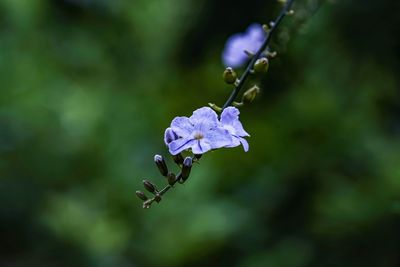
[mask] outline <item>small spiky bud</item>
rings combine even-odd
[[[186,157],[183,163],[183,165],[181,173],[181,178],[184,182],[189,177],[192,166],[192,158],[190,157]]]
[[[235,71],[230,67],[227,67],[223,73],[223,80],[228,84],[234,84],[237,79],[237,75]]]
[[[146,180],[143,180],[143,184],[145,189],[150,192],[153,193],[157,192],[156,191],[155,185],[152,183]]]
[[[161,155],[155,155],[154,157],[154,161],[158,168],[162,176],[167,176],[168,172],[168,169],[164,159]]]
[[[136,191],[136,196],[140,199],[144,201],[148,200],[148,198],[144,193],[140,191]]]

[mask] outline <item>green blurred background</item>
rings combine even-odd
[[[242,109],[241,120],[250,135],[250,150],[247,154],[239,147],[206,154],[184,186],[178,186],[150,210],[143,210],[135,194],[143,178],[164,184],[152,160],[155,153],[168,154],[163,142],[164,130],[176,115],[190,116],[193,110],[212,102],[223,104],[231,89],[222,82],[221,53],[227,38],[233,33],[243,31],[253,22],[265,23],[276,16],[280,7],[275,1],[151,0],[0,0],[0,267],[34,266],[236,266],[240,267],[361,266],[400,267],[400,3],[392,0],[334,1],[297,0],[295,8],[296,16],[286,19],[272,43],[280,56],[271,62],[270,71],[261,81],[262,93],[253,104]]]

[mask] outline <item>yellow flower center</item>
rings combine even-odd
[[[199,140],[203,139],[204,138],[203,134],[199,133],[195,133],[194,135],[194,139]]]

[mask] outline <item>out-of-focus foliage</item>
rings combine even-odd
[[[297,15],[287,19],[272,43],[281,56],[271,61],[270,71],[262,80],[261,95],[253,104],[242,109],[241,120],[250,135],[250,151],[245,154],[241,148],[221,150],[205,155],[184,186],[178,186],[150,210],[142,210],[141,203],[134,195],[144,177],[163,183],[152,161],[154,153],[168,154],[163,142],[163,132],[174,116],[186,115],[209,102],[222,104],[231,91],[221,80],[222,67],[220,53],[229,34],[242,31],[252,22],[266,23],[276,15],[278,7],[275,1],[250,1],[234,4],[230,1],[139,0],[135,1],[77,0],[2,0],[0,7],[0,266],[210,266],[267,267],[336,266],[400,266],[400,28],[399,5],[397,1],[332,1],[322,4],[315,1],[297,1]]]

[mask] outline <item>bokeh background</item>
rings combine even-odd
[[[270,71],[258,82],[263,91],[253,104],[242,108],[241,120],[250,135],[250,152],[244,153],[241,147],[208,153],[194,169],[188,182],[168,193],[160,204],[144,211],[135,195],[145,177],[161,186],[165,183],[152,162],[155,153],[168,154],[163,142],[164,130],[176,115],[190,116],[193,110],[212,102],[222,105],[231,90],[222,80],[221,52],[230,34],[243,31],[253,22],[266,23],[277,15],[281,6],[275,1],[151,0],[29,0],[0,0],[0,267],[102,266],[235,266],[239,267],[364,266],[392,267],[400,265],[400,3],[392,0],[336,1],[297,0],[295,8],[296,16],[286,19],[271,45],[280,55],[271,62]]]

